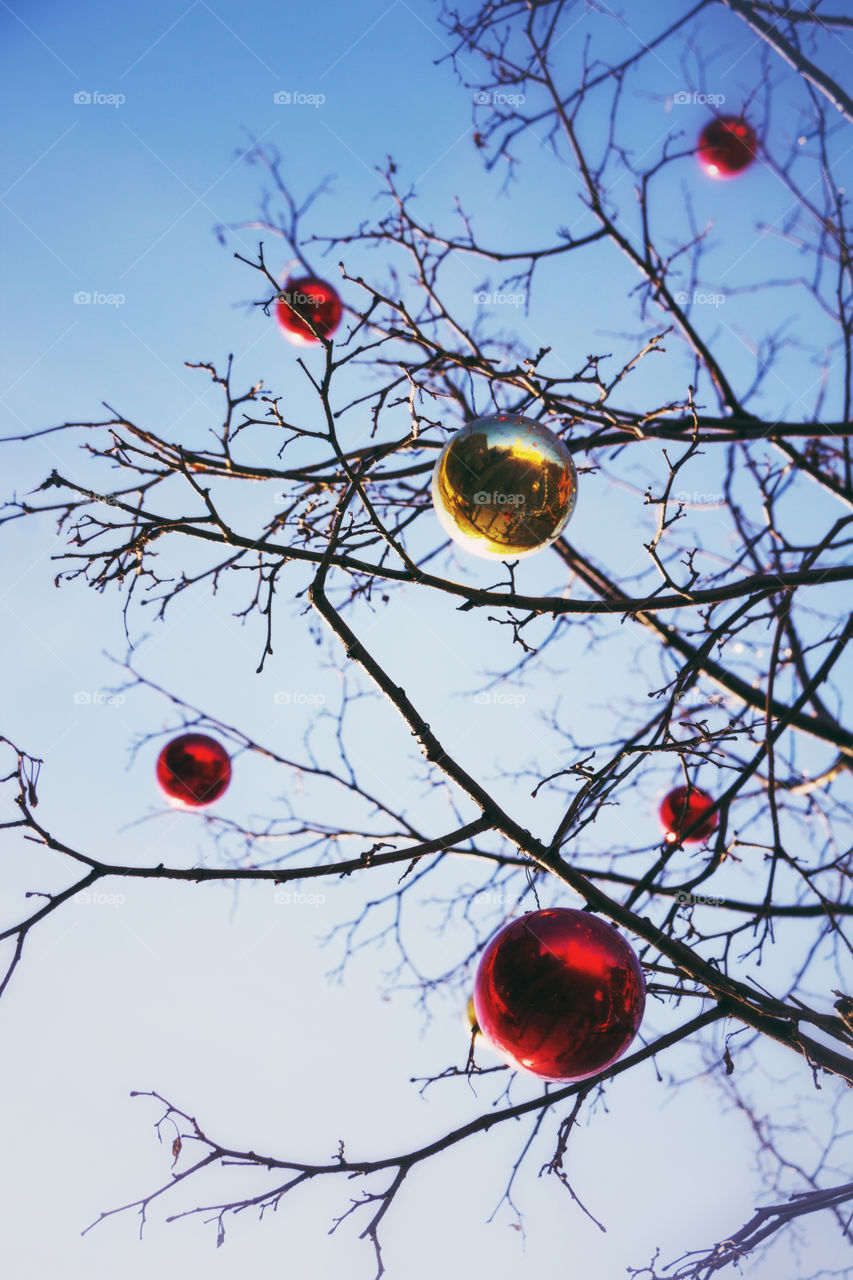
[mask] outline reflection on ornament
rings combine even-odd
[[[230,758],[221,743],[205,734],[187,733],[173,740],[161,751],[156,764],[157,781],[169,799],[179,807],[197,808],[212,803],[224,793],[230,783],[231,775]]]
[[[502,413],[476,419],[457,432],[446,444],[433,471],[431,491],[434,508],[442,528],[455,542],[476,556],[493,559],[516,559],[534,554],[554,541],[566,526],[573,512],[577,491],[577,473],[570,453],[563,441],[542,424],[518,414]]]
[[[327,338],[337,329],[342,317],[342,305],[339,295],[332,285],[318,278],[307,277],[288,280],[284,285],[276,303],[276,317],[279,325],[290,341],[298,345],[315,345],[323,338]]]
[[[709,794],[693,785],[676,787],[666,796],[660,806],[659,815],[666,834],[666,842],[700,843],[713,833],[718,824],[718,816],[716,812],[710,814],[704,822],[699,821],[707,811],[713,807],[715,802]],[[680,833],[689,828],[696,822],[701,823],[690,835],[682,837]]]
[[[481,1038],[481,1032],[476,1018],[473,997],[469,997],[466,1007],[464,1023],[468,1037]]]
[[[700,135],[697,152],[700,163],[707,174],[714,178],[729,178],[741,172],[749,166],[755,158],[757,143],[755,131],[743,118],[735,116],[722,116],[714,119],[707,124]]]
[[[505,1055],[485,1037],[477,1021],[473,997],[470,997],[467,1002],[463,1022],[469,1052],[473,1046],[478,1060],[482,1053],[492,1054],[500,1058],[506,1063],[514,1067],[514,1063],[508,1061]]]
[[[535,911],[503,927],[488,944],[481,960],[474,988],[475,1015],[483,1034],[517,1068],[550,1080],[579,1080],[595,1074],[615,1062],[633,1041],[643,1016],[646,984],[634,950],[609,923],[587,912],[563,908]]]

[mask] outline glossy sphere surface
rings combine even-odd
[[[703,130],[699,139],[698,154],[701,165],[708,175],[715,178],[729,178],[741,172],[751,164],[755,157],[757,141],[754,129],[742,118],[734,116],[723,116],[710,121]]]
[[[224,747],[216,740],[201,733],[187,733],[171,741],[161,752],[157,760],[156,775],[161,788],[171,800],[181,805],[194,808],[210,804],[221,796],[228,787],[231,777],[231,761]]]
[[[631,947],[609,923],[584,911],[559,908],[535,911],[505,926],[489,943],[480,962],[474,990],[475,1016],[484,1036],[516,1067],[549,1080],[579,1080],[594,1074],[616,1061],[632,1042],[642,1019],[645,1000],[645,985],[640,965]]]
[[[659,815],[666,834],[666,840],[671,843],[681,839],[680,831],[687,830],[695,821],[700,823],[695,830],[683,838],[684,843],[700,843],[713,833],[718,824],[718,817],[715,811],[703,822],[699,821],[715,803],[712,797],[702,790],[694,786],[689,787],[681,786],[671,791],[664,799],[660,807]]]
[[[288,281],[283,287],[276,305],[276,317],[279,325],[289,339],[299,345],[314,345],[334,332],[340,323],[342,316],[342,303],[336,290],[327,282],[317,278],[307,277]]]
[[[518,414],[499,414],[475,419],[448,440],[433,470],[432,501],[442,529],[458,544],[475,555],[491,559],[515,559],[530,555],[551,544],[568,524],[577,496],[577,473],[569,450],[553,432],[539,423]]]

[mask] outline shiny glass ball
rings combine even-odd
[[[755,131],[747,121],[738,116],[722,116],[711,120],[705,127],[700,135],[697,154],[702,167],[707,174],[714,178],[724,179],[732,177],[746,169],[755,158],[757,143]]]
[[[640,1028],[645,1002],[645,984],[640,964],[632,948],[608,922],[587,912],[562,907],[532,912],[504,926],[488,944],[481,959],[474,988],[475,1017],[482,1033],[514,1067],[549,1080],[581,1080],[608,1067],[624,1053]]]
[[[157,760],[156,775],[159,785],[169,799],[180,807],[198,808],[214,802],[225,792],[231,780],[231,761],[222,744],[208,735],[190,732],[177,737],[164,747]]]
[[[718,825],[718,816],[716,812],[710,814],[704,822],[699,821],[707,811],[712,808],[715,802],[709,794],[693,785],[677,787],[667,794],[661,804],[659,814],[665,833],[667,842],[672,843],[683,840],[684,844],[701,843],[711,835]],[[679,834],[696,822],[700,823],[691,834],[683,837]]]
[[[518,414],[502,413],[475,419],[453,435],[442,450],[433,472],[431,490],[435,512],[444,531],[459,545],[474,555],[491,559],[517,559],[534,554],[556,540],[572,516],[577,494],[577,474],[571,454],[562,440],[542,424]]]
[[[290,341],[298,345],[317,345],[322,338],[328,338],[339,326],[343,312],[341,300],[333,286],[326,281],[313,277],[287,280],[276,302],[276,316],[278,324]]]

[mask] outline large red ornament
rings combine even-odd
[[[474,1004],[476,1019],[483,1035],[516,1067],[550,1080],[579,1080],[598,1073],[618,1059],[634,1039],[642,1018],[645,1000],[645,985],[641,968],[633,949],[609,923],[587,912],[562,907],[535,911],[509,923],[494,936],[484,951],[475,981]]]
[[[199,733],[186,733],[173,740],[161,751],[156,764],[156,777],[162,789],[171,800],[179,805],[194,808],[212,803],[224,793],[230,783],[231,775],[230,759],[222,744],[209,736]]]
[[[707,174],[713,178],[726,179],[732,177],[746,169],[755,158],[757,143],[755,131],[750,124],[739,116],[722,116],[711,120],[705,127],[700,135],[697,152],[700,163]]]
[[[276,304],[276,314],[277,322],[289,340],[298,345],[315,345],[332,334],[340,324],[343,309],[340,297],[332,285],[314,276],[288,280],[283,287]]]
[[[704,821],[700,821],[709,809],[713,808],[715,801],[709,794],[695,786],[680,786],[671,791],[664,799],[660,806],[659,815],[665,831],[667,842],[700,843],[709,837],[718,826],[718,816],[716,812],[711,813]],[[694,830],[685,836],[680,835],[682,831],[686,831],[695,823],[699,824]]]

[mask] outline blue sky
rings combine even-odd
[[[306,6],[224,1],[122,7],[84,0],[74,4],[0,5],[6,65],[0,92],[10,127],[2,165],[4,435],[105,416],[101,401],[170,438],[200,442],[220,411],[215,390],[183,361],[235,359],[236,383],[266,379],[299,414],[317,412],[294,352],[259,309],[256,277],[232,253],[254,254],[260,233],[241,230],[218,244],[214,228],[255,218],[265,178],[241,159],[250,136],[279,149],[297,196],[332,178],[309,223],[316,235],[348,232],[383,209],[377,167],[391,154],[418,191],[418,215],[453,229],[452,199],[459,193],[488,244],[546,244],[557,226],[583,227],[576,178],[533,131],[519,143],[520,181],[502,196],[503,171],[484,172],[472,138],[472,93],[453,76],[431,2]],[[0,1192],[7,1210],[0,1261],[15,1280],[189,1273],[371,1278],[372,1257],[347,1226],[325,1235],[348,1191],[324,1188],[259,1224],[244,1214],[217,1251],[212,1227],[153,1219],[141,1244],[129,1215],[79,1236],[100,1211],[132,1199],[162,1177],[166,1162],[150,1128],[158,1113],[129,1090],[156,1089],[192,1111],[223,1141],[322,1159],[345,1137],[352,1153],[413,1145],[478,1112],[476,1093],[445,1081],[421,1096],[409,1081],[465,1059],[461,989],[435,1002],[429,1024],[407,991],[388,993],[389,948],[361,951],[340,983],[326,981],[340,954],[317,942],[360,907],[365,888],[321,883],[321,904],[275,903],[272,890],[106,885],[122,900],[73,904],[35,936],[2,1006]],[[605,1236],[573,1210],[560,1186],[529,1177],[521,1193],[526,1240],[506,1214],[486,1225],[521,1141],[517,1132],[497,1133],[437,1162],[413,1179],[389,1219],[384,1242],[390,1274],[421,1280],[441,1269],[452,1275],[540,1276],[563,1259],[566,1275],[605,1280],[647,1260],[660,1241],[669,1257],[740,1226],[757,1192],[745,1126],[702,1081],[671,1090],[647,1067],[613,1089],[573,1148],[570,1177],[610,1232]],[[4,694],[4,733],[46,761],[39,814],[60,839],[126,861],[217,859],[199,816],[162,811],[152,782],[156,744],[139,739],[178,723],[163,699],[139,690],[105,703],[126,646],[116,597],[51,583],[62,544],[47,521],[4,529],[0,644],[16,675]],[[512,764],[515,741],[531,743],[527,764],[552,772],[562,750],[538,719],[558,697],[579,741],[619,721],[619,696],[636,699],[639,674],[653,686],[655,651],[617,637],[596,659],[580,623],[569,631],[546,679],[523,686],[524,704],[470,709],[484,673],[518,659],[506,636],[442,600],[423,603],[409,590],[388,615],[356,611],[360,632],[396,670],[468,766],[487,778]],[[217,601],[200,592],[176,601],[165,628],[137,615],[138,663],[147,676],[286,753],[300,753],[315,705],[273,695],[306,691],[336,708],[341,677],[295,615],[278,632],[274,660],[255,678],[263,636],[231,616],[240,599],[226,590]],[[554,348],[555,367],[577,369],[591,350],[628,360],[647,331],[624,299],[637,280],[614,250],[601,248],[537,276],[530,308],[493,307],[488,322]],[[789,201],[764,166],[745,174],[741,194],[697,176],[689,158],[663,177],[655,197],[665,235],[683,225],[686,183],[700,226],[713,219],[707,291],[787,271],[776,236],[755,231],[756,208],[781,227]],[[602,521],[613,472],[583,477],[570,538],[624,575],[635,571],[645,485],[661,472],[656,459],[622,469],[621,518]],[[707,110],[670,101],[687,80],[681,60],[666,53],[637,84],[628,140],[640,151],[682,126],[689,146]],[[411,785],[411,802],[428,823],[448,822],[400,766],[407,737],[373,701],[354,709],[352,742],[361,770],[392,793]],[[714,84],[739,105],[757,81],[757,51],[732,16],[716,14],[708,26]],[[4,493],[30,490],[53,468],[90,477],[73,432],[0,454]],[[742,386],[753,376],[749,334],[764,304],[747,294],[700,313],[702,330],[725,350]],[[295,779],[242,756],[221,812],[235,818],[273,812]],[[629,396],[639,405],[682,394],[692,366],[674,338],[632,377]],[[762,409],[796,418],[810,412],[817,372],[810,351],[792,350]],[[667,778],[647,780],[648,813],[606,814],[583,853],[658,838],[654,809]],[[16,848],[9,862],[2,918],[19,910],[23,891],[51,886],[64,871],[39,850]],[[458,934],[440,930],[441,910],[428,902],[413,919],[414,944],[432,969],[458,954]],[[498,289],[501,274],[467,262],[447,284],[447,297],[471,320],[478,288]],[[532,803],[526,778],[506,784],[523,821],[546,832],[561,813],[559,794]],[[779,154],[798,127],[797,108],[780,91],[766,129]],[[689,483],[704,494],[719,492],[720,458],[697,461]],[[529,590],[551,589],[554,565],[544,556],[523,566]],[[276,508],[259,486],[237,500],[245,519]],[[351,251],[348,268],[385,274],[382,254]],[[334,281],[338,254],[309,250],[318,269]],[[686,1079],[703,1069],[690,1049],[673,1068]],[[719,538],[713,511],[698,513],[700,537]],[[662,25],[678,5],[650,5],[649,26]],[[583,23],[567,37],[567,64],[580,55]],[[455,570],[487,582],[494,569],[460,562]],[[763,1068],[778,1075],[791,1066],[768,1047]],[[265,236],[270,262],[283,271],[288,255]],[[684,1152],[691,1152],[691,1195],[684,1201]],[[808,341],[821,345],[820,321],[812,321]],[[348,420],[348,444],[365,428]],[[222,1194],[210,1185],[193,1204]]]

